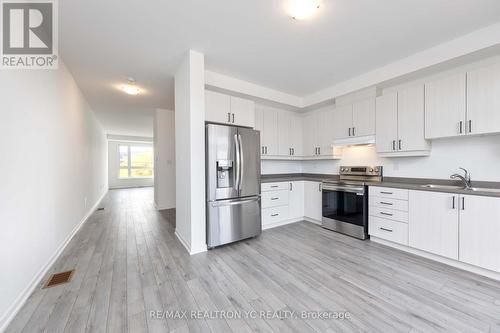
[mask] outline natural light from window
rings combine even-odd
[[[133,145],[119,145],[119,178],[153,178],[153,147],[149,146]]]

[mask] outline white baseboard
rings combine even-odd
[[[191,246],[189,246],[186,240],[179,234],[176,228],[175,233],[175,234],[177,238],[185,248],[190,255],[194,255],[200,253],[205,252],[208,250],[206,244],[205,245],[195,249],[192,249]]]
[[[496,280],[500,281],[500,273],[499,273],[485,269],[465,263],[444,257],[420,250],[403,245],[395,243],[382,239],[376,237],[370,236],[371,241],[413,254],[457,268],[490,278]]]
[[[321,225],[321,222],[316,220],[305,217],[300,217],[302,218],[298,218],[286,220],[271,224],[263,226],[262,229],[263,230],[271,229],[273,228],[299,222],[304,221],[318,225]]]
[[[170,207],[158,205],[155,201],[154,203],[156,211],[157,210],[161,210],[174,209],[177,207]]]
[[[62,253],[71,240],[89,218],[97,209],[108,191],[106,190],[97,201],[85,215],[62,244],[58,248],[48,261],[39,271],[4,314],[0,318],[0,332],[4,332],[29,297]]]

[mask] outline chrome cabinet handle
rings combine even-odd
[[[349,128],[349,138],[351,135],[351,128]]]
[[[319,186],[319,190],[321,193],[322,189],[322,185],[320,182]]]
[[[234,113],[232,113],[232,123],[236,122],[235,121],[234,119],[235,119]]]
[[[393,140],[392,143],[392,148],[394,152],[396,149],[396,140]]]
[[[391,192],[386,192],[382,191],[379,193],[384,194],[393,195],[393,193]]]
[[[459,134],[462,134],[463,132],[463,121],[460,121],[459,124]]]
[[[453,196],[452,199],[452,208],[454,211],[455,207],[455,196]]]
[[[465,197],[462,197],[462,210],[465,210]]]
[[[230,124],[231,120],[231,113],[228,113],[228,120],[227,120]]]
[[[391,205],[392,207],[393,203],[384,202],[380,202],[380,204],[387,205]]]
[[[382,215],[389,216],[393,216],[393,214],[382,212],[379,213]]]
[[[400,138],[399,143],[399,150],[403,149],[402,148],[402,141]]]
[[[381,227],[378,229],[389,232],[393,232],[393,230],[384,228],[382,227]]]
[[[355,136],[355,127],[353,127],[352,130],[352,136]]]
[[[277,213],[273,214],[271,214],[271,217],[275,217],[280,215]]]
[[[472,133],[472,120],[469,120],[468,123],[468,132],[471,133]]]
[[[318,155],[321,155],[321,147],[318,147]]]
[[[274,197],[270,199],[272,200],[272,201],[280,199],[278,197]]]
[[[271,188],[277,188],[280,186],[276,185],[272,185]]]
[[[289,183],[290,191],[294,190],[293,189],[293,183]]]

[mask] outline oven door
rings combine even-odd
[[[322,190],[322,224],[325,228],[336,231],[358,238],[363,239],[367,238],[367,199],[364,186],[324,184]]]

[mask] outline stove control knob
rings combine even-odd
[[[375,170],[372,168],[370,168],[369,171],[372,172]]]

